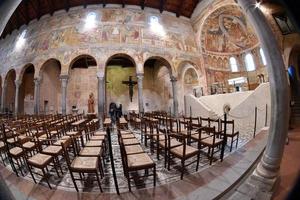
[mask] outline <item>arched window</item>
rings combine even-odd
[[[266,60],[263,49],[261,47],[259,51],[260,53],[260,55],[263,65],[266,65],[267,64]]]
[[[247,53],[249,54],[246,54],[245,58],[245,62],[247,71],[254,71],[256,69],[253,57],[251,53]]]
[[[234,72],[238,72],[238,67],[236,59],[234,57],[230,57],[229,61],[230,63],[231,71]]]

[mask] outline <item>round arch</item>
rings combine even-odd
[[[137,64],[134,58],[132,58],[134,57],[126,53],[115,53],[109,56],[108,57],[105,63],[105,72],[107,67],[107,66],[110,61],[115,58],[118,57],[130,60],[134,65],[135,69],[137,66]]]
[[[22,68],[20,72],[17,80],[22,81],[25,71],[30,67],[33,66],[35,72],[35,69],[36,71],[34,64],[30,63],[26,63],[28,64],[25,64]]]
[[[153,59],[158,61],[162,64],[160,65],[163,66],[167,67],[167,68],[169,71],[170,77],[173,76],[175,76],[175,70],[171,63],[173,63],[168,60],[168,59],[161,56],[154,55],[150,55],[152,56],[148,56],[144,61],[143,66],[144,67],[146,62],[149,60]]]
[[[123,109],[125,112],[131,110],[138,110],[138,100],[137,83],[133,88],[133,92],[129,96],[128,93],[129,87],[122,82],[131,78],[132,81],[136,82],[136,78],[132,78],[136,76],[137,72],[137,63],[133,56],[129,54],[121,52],[114,52],[108,56],[105,62],[104,68],[105,86],[105,104],[104,109],[107,114],[110,103],[116,103],[117,105],[122,104]]]
[[[6,74],[4,82],[5,86],[5,96],[4,103],[3,107],[5,112],[14,112],[15,104],[15,95],[16,87],[15,83],[16,77],[16,70],[14,69],[10,69]]]
[[[44,62],[43,63],[40,68],[38,74],[39,77],[42,78],[42,75],[44,71],[47,66],[48,63],[49,65],[49,62],[56,62],[56,65],[57,63],[61,71],[61,63],[58,59],[54,58],[51,58],[49,59]]]
[[[61,110],[61,84],[60,77],[62,68],[61,65],[60,61],[54,58],[50,58],[43,63],[38,74],[39,74],[40,80],[41,80],[39,92],[39,96],[38,111],[42,114],[51,114],[62,111]]]
[[[74,57],[71,61],[68,68],[68,73],[70,73],[71,68],[72,70],[73,65],[81,59],[85,59],[83,58],[87,59],[84,61],[88,62],[85,64],[89,65],[87,64],[93,64],[90,66],[97,66],[97,61],[95,57],[89,54],[79,54],[81,55],[77,55],[75,58]]]

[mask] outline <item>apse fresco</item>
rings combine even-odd
[[[222,7],[213,12],[206,20],[203,26],[201,42],[202,42],[202,49],[204,52],[227,53],[237,53],[243,50],[247,49],[252,48],[258,44],[258,40],[250,24],[247,22],[245,17],[241,10],[236,6],[228,6]]]

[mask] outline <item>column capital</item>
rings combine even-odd
[[[15,84],[17,88],[19,88],[22,82],[19,80],[15,80]]]
[[[172,82],[176,82],[177,80],[177,78],[176,77],[172,75],[171,77],[170,75],[170,81]]]
[[[60,75],[60,77],[59,77],[61,81],[66,80],[70,79],[69,78],[69,75]]]
[[[35,78],[34,77],[34,81],[35,85],[40,85],[41,82],[41,78],[39,77]]]
[[[97,72],[97,78],[101,80],[101,79],[105,79],[103,78],[105,77],[103,72]]]
[[[136,77],[139,79],[143,78],[144,77],[144,73],[136,73]]]

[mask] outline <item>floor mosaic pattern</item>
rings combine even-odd
[[[155,161],[156,165],[157,173],[157,181],[156,185],[162,185],[168,183],[174,182],[180,180],[180,160],[175,158],[172,162],[169,172],[164,166],[164,158],[162,154],[159,160],[157,160],[156,153],[151,154],[149,144],[147,148],[142,141],[141,143],[143,148],[151,157]],[[53,189],[59,189],[71,191],[75,191],[74,185],[69,173],[66,163],[61,157],[60,162],[62,166],[63,172],[63,176],[58,177],[54,169],[49,167],[50,172],[49,181]],[[111,134],[114,160],[119,188],[120,192],[127,192],[128,190],[127,180],[124,175],[120,155],[120,150],[119,145],[117,139],[117,134],[115,128]],[[104,177],[101,181],[101,185],[104,192],[109,193],[115,193],[115,188],[113,180],[111,165],[109,159],[107,158],[105,163],[104,172]],[[100,190],[98,186],[96,181],[94,182],[92,181],[92,177],[88,175],[85,175],[86,180],[82,182],[78,181],[76,182],[78,187],[80,191],[87,192],[99,192]],[[133,180],[132,184],[132,190],[148,187],[153,187],[153,180],[152,176],[144,178],[137,178]],[[246,131],[240,134],[238,148],[244,145],[250,140],[252,139],[252,131]],[[201,155],[198,172],[205,169],[209,167],[209,162],[205,154],[201,152]],[[196,173],[196,163],[186,167],[184,176],[191,174]],[[138,130],[134,130],[130,128],[139,140],[141,142],[141,132]],[[224,158],[235,151],[236,151],[236,148],[233,148],[232,152],[229,152],[229,146],[226,146]],[[24,166],[25,175],[25,179],[33,181],[31,176]],[[39,183],[47,187],[47,183],[36,175],[35,177]],[[6,160],[7,167],[11,170],[10,166]],[[76,173],[74,173],[75,177],[80,176]],[[140,174],[143,175],[144,171],[141,171]],[[186,162],[189,163],[189,160]],[[195,143],[192,145],[196,145]],[[217,155],[219,156],[219,152]]]

